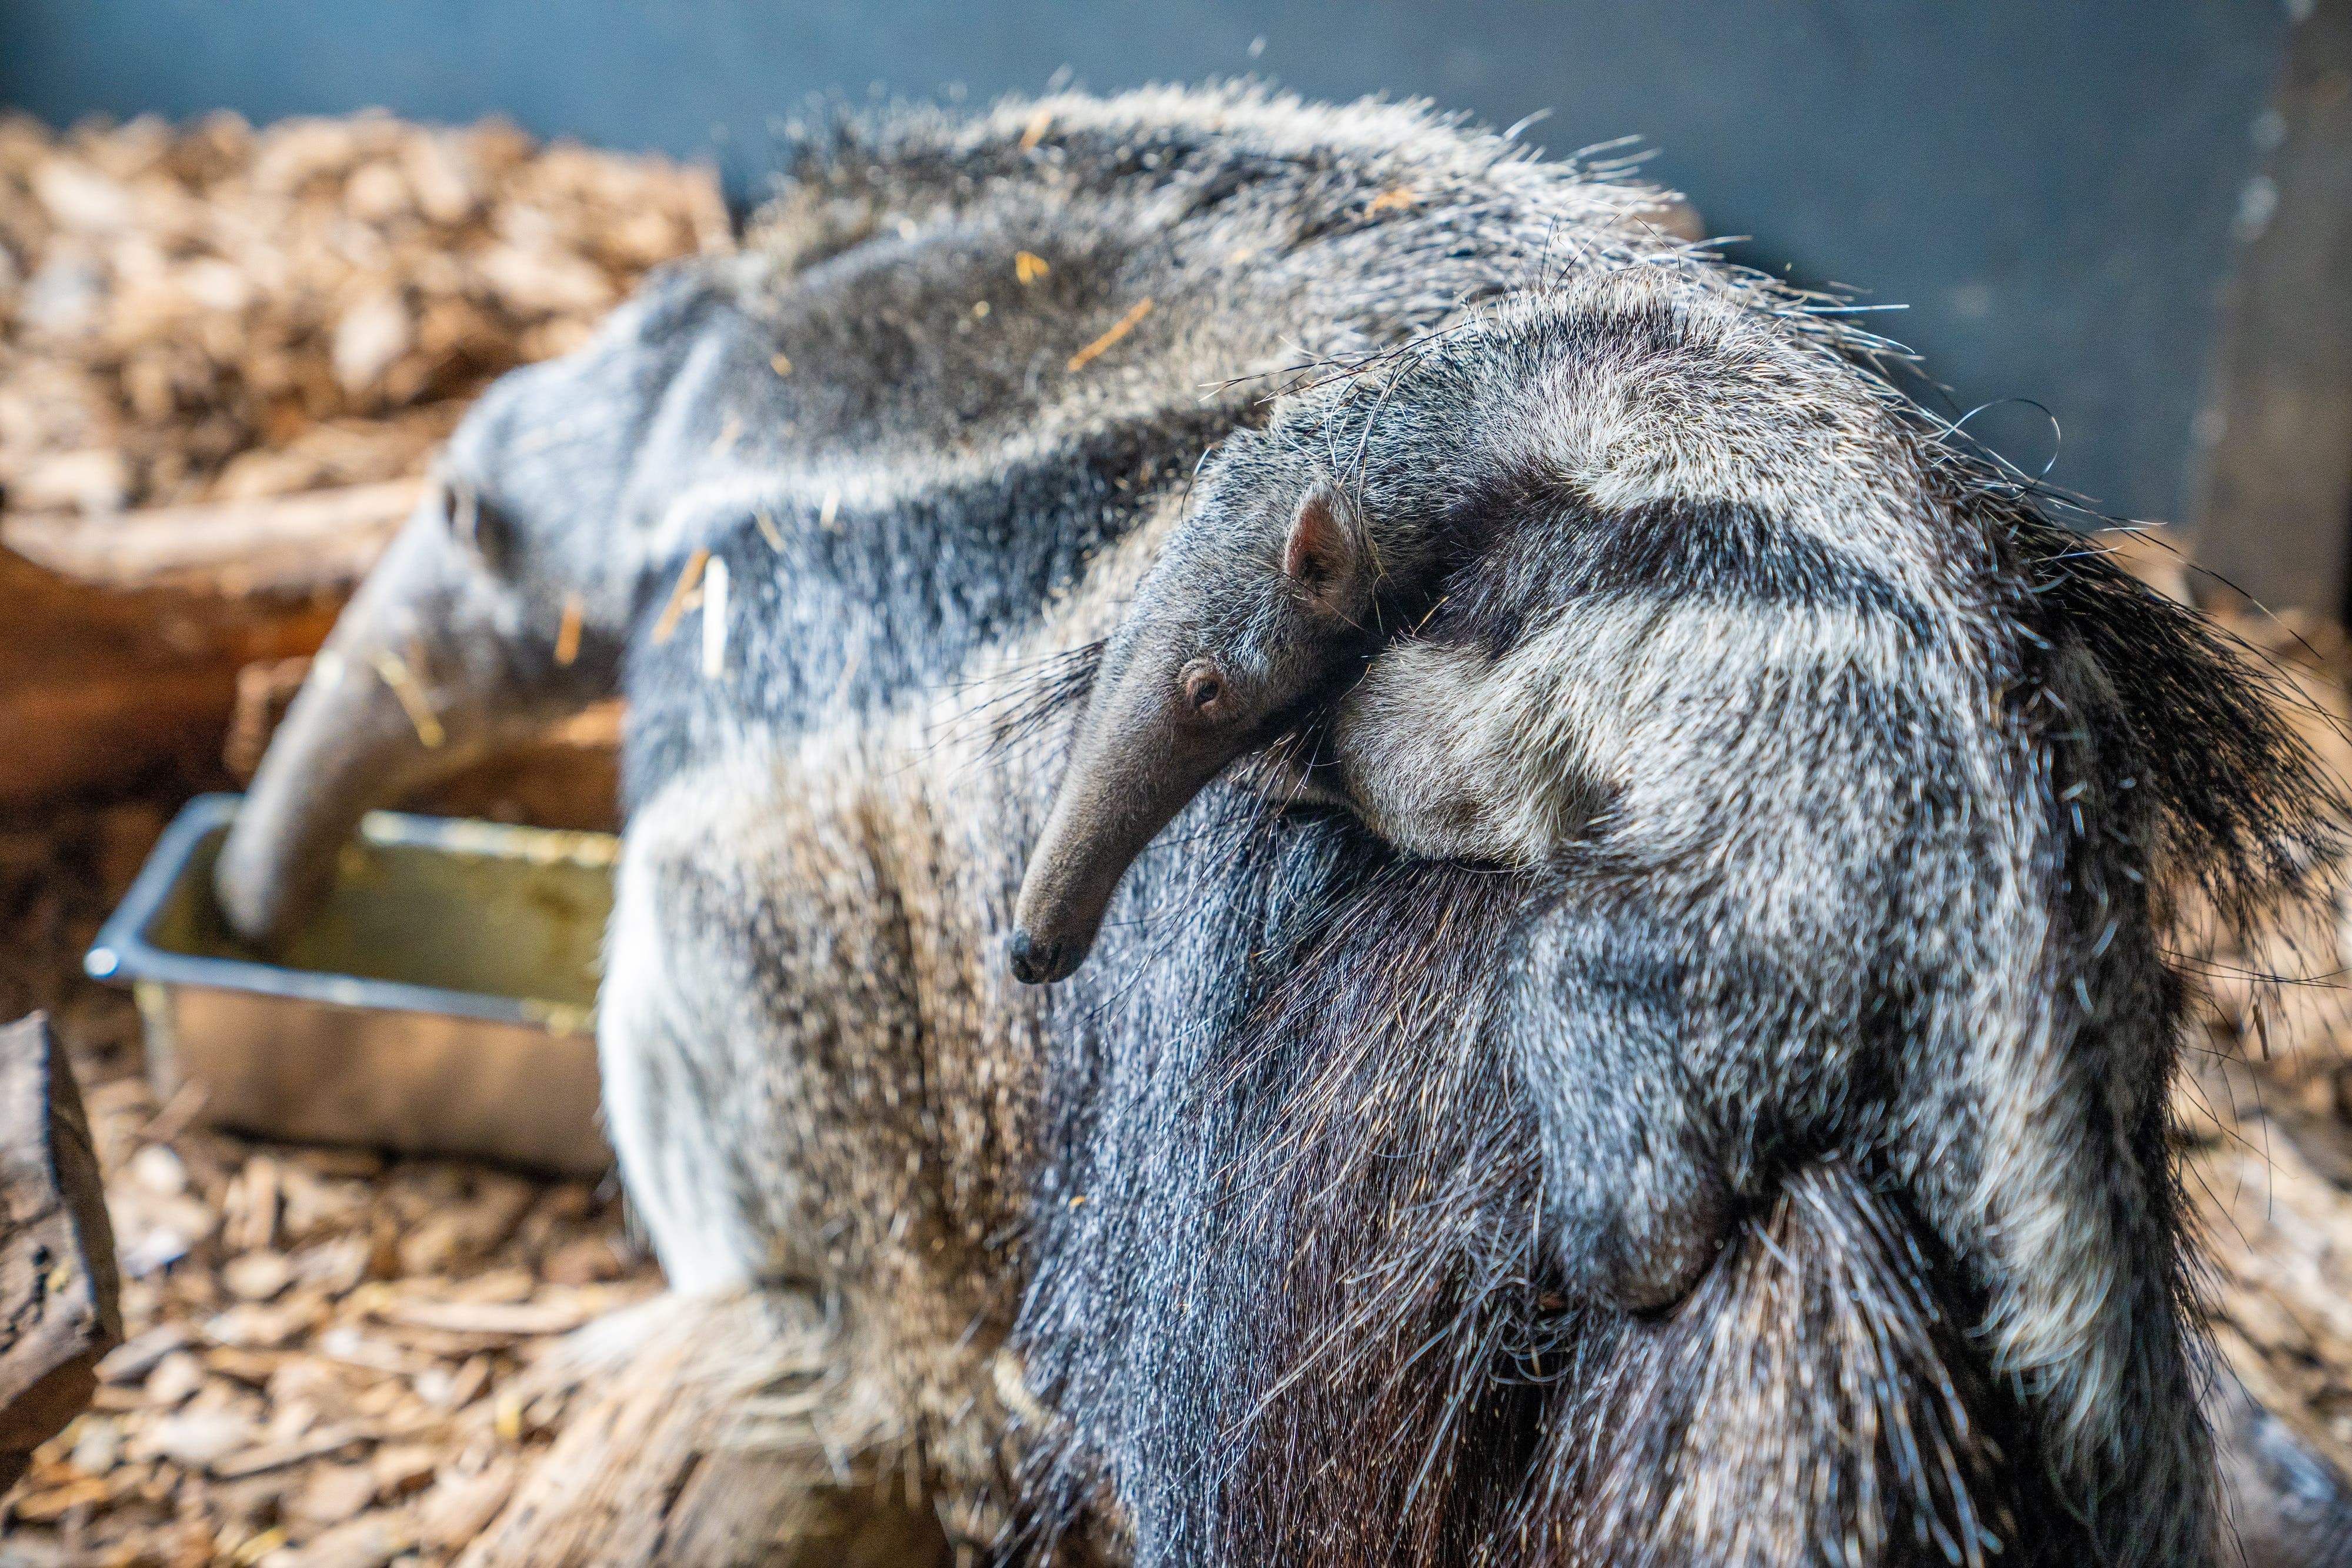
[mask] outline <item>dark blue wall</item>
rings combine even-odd
[[[623,147],[717,153],[738,191],[757,185],[771,120],[817,90],[928,95],[956,82],[976,96],[1041,88],[1059,67],[1093,89],[1256,69],[1315,97],[1420,93],[1502,124],[1545,107],[1555,112],[1531,138],[1559,151],[1634,133],[1659,146],[1652,175],[1689,191],[1716,232],[1755,235],[1748,258],[1869,289],[1871,300],[1911,306],[1877,321],[1922,351],[1962,406],[2013,396],[2046,404],[2065,432],[2053,479],[2134,515],[2174,516],[2238,191],[2253,166],[2253,133],[2288,27],[2279,0],[1660,0],[1544,4],[1525,0],[1111,4],[794,4],[768,0],[0,0],[0,100],[60,123],[93,110],[185,115],[226,105],[257,120],[382,104],[405,115],[454,121],[502,111],[533,131]],[[2053,443],[2043,415],[2013,404],[1990,411],[1974,426],[2035,469]]]

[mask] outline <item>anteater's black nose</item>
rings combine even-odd
[[[1014,934],[1011,946],[1011,965],[1015,977],[1023,983],[1033,984],[1049,983],[1063,977],[1066,972],[1061,966],[1062,948],[1060,943],[1038,944],[1027,931],[1019,931]]]

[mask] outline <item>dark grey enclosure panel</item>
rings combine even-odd
[[[1747,258],[1911,307],[1878,322],[1923,352],[1960,407],[2012,397],[2046,405],[2064,431],[2053,479],[2132,515],[2174,516],[2234,219],[2290,19],[2277,0],[1647,0],[1643,3],[1273,3],[786,4],[786,0],[393,0],[371,5],[287,0],[0,0],[0,100],[62,123],[89,111],[185,115],[226,105],[257,120],[375,105],[436,121],[505,112],[533,131],[616,146],[717,154],[739,195],[760,185],[773,120],[820,90],[930,95],[953,83],[978,97],[1043,87],[1060,67],[1094,89],[1257,70],[1315,97],[1421,93],[1500,124],[1551,110],[1527,135],[1557,151],[1634,134],[1660,148],[1649,172],[1689,193],[1717,232],[1756,236]],[[2037,471],[2052,452],[2051,423],[2039,410],[2009,403],[1971,426]]]

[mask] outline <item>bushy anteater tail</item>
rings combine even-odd
[[[2344,781],[2335,776],[2298,735],[2287,714],[2307,704],[2268,657],[2232,637],[2208,617],[2139,584],[2054,522],[2035,516],[2021,526],[2041,566],[2040,595],[2063,624],[2074,629],[2113,686],[2130,728],[2130,777],[2154,812],[2159,837],[2150,847],[2160,924],[2217,927],[2211,934],[2240,940],[2277,921],[2284,906],[2333,899],[2338,891],[2352,813]]]

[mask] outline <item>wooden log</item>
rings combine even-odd
[[[164,763],[201,773],[214,769],[234,705],[237,669],[253,659],[313,652],[332,624],[336,602],[257,605],[165,592],[119,592],[66,578],[0,548],[0,602],[8,605],[9,635],[0,648],[0,808],[26,805],[79,790],[127,783]]]
[[[122,1337],[117,1267],[98,1162],[75,1080],[41,1014],[0,1029],[0,1491],[14,1484],[28,1467],[32,1451],[86,1408],[96,1385],[95,1364]]]
[[[129,781],[165,763],[201,775],[215,772],[236,699],[238,671],[249,664],[312,653],[323,639],[344,599],[415,502],[417,480],[217,507],[157,509],[100,521],[17,515],[0,520],[0,595],[10,635],[0,640],[0,809]]]
[[[64,576],[116,588],[159,588],[234,597],[257,593],[343,592],[363,575],[417,503],[425,481],[404,479],[231,503],[143,509],[97,519],[32,513],[12,517],[0,531],[0,541],[18,553]]]

